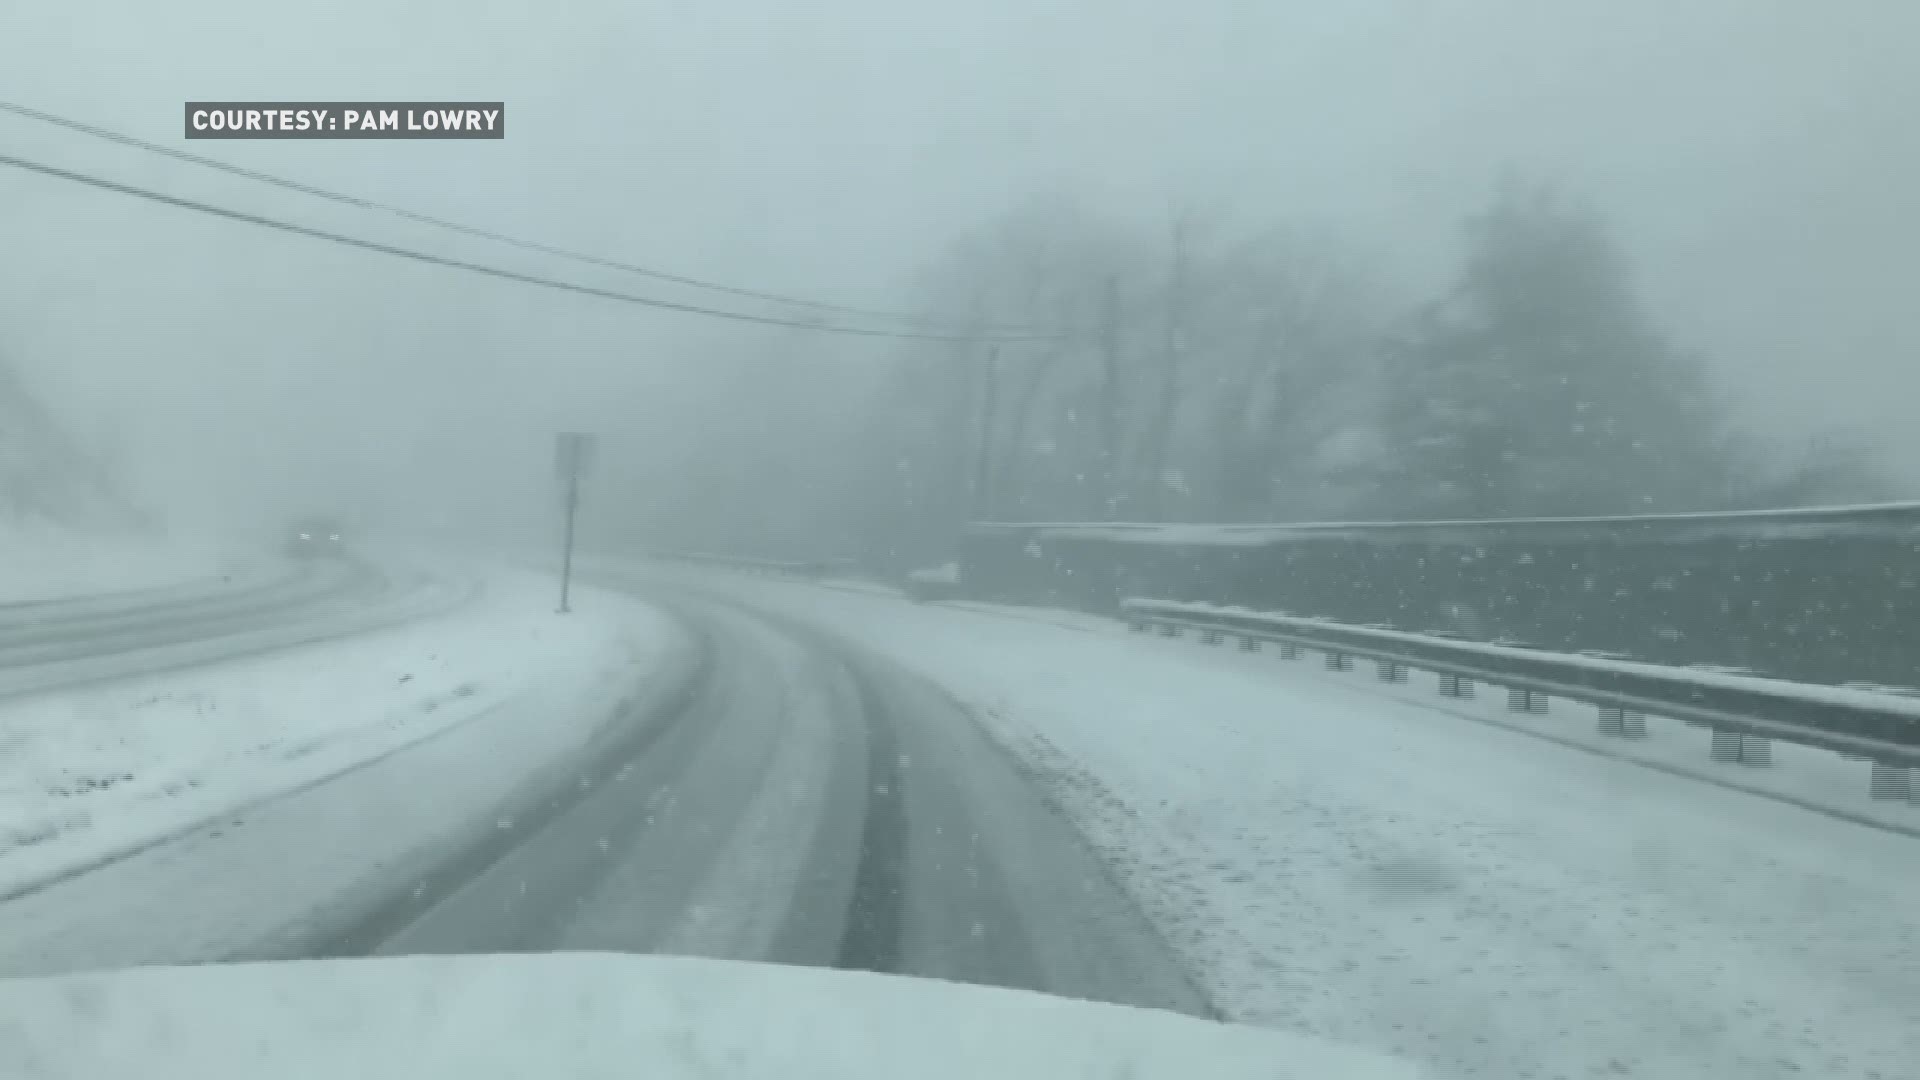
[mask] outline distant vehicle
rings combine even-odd
[[[346,551],[343,526],[337,520],[321,517],[313,517],[299,520],[289,530],[286,541],[288,554],[297,559],[332,558],[343,556]]]
[[[906,591],[911,599],[921,602],[937,601],[958,598],[961,593],[961,580],[960,569],[957,563],[950,562],[939,566],[916,569],[907,574]]]

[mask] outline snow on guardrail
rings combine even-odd
[[[1218,605],[1134,598],[1122,602],[1123,613],[1136,630],[1154,624],[1292,642],[1338,655],[1364,656],[1385,664],[1422,668],[1448,677],[1488,682],[1519,692],[1564,697],[1611,709],[1666,716],[1710,726],[1716,733],[1778,739],[1872,759],[1879,765],[1903,770],[1920,764],[1920,699],[1867,688],[1808,684],[1707,669],[1671,667],[1599,655],[1555,652],[1506,644],[1489,644]]]
[[[1377,540],[1479,537],[1495,529],[1503,535],[1530,534],[1552,536],[1645,534],[1766,538],[1895,534],[1920,536],[1920,501],[1875,504],[1595,517],[1252,523],[972,522],[967,529],[979,533],[1012,533],[1056,540],[1116,540],[1134,543],[1217,546],[1258,545],[1302,537],[1340,537]]]

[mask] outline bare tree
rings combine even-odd
[[[1122,413],[1122,335],[1119,278],[1108,276],[1103,294],[1099,328],[1100,360],[1095,411],[1099,432],[1098,459],[1095,463],[1096,489],[1102,518],[1109,519],[1115,516],[1122,502],[1119,481],[1122,427],[1124,420]]]
[[[1377,324],[1363,276],[1337,243],[1306,240],[1303,230],[1272,230],[1235,247],[1201,246],[1198,215],[1184,208],[1171,213],[1161,248],[1134,230],[1055,201],[1030,204],[962,239],[929,278],[948,314],[959,297],[980,297],[977,313],[986,322],[1044,327],[1055,333],[1043,341],[1002,347],[990,372],[976,353],[971,388],[960,392],[973,419],[966,434],[975,513],[1008,518],[1150,518],[1202,512],[1254,516],[1272,513],[1287,492],[1316,491],[1321,446],[1364,412],[1369,338]],[[922,449],[905,456],[918,477],[937,450],[920,431],[905,436]],[[927,396],[953,392],[924,376],[899,392]],[[900,406],[923,427],[937,427],[925,401]]]
[[[1323,449],[1331,440],[1371,421],[1374,344],[1384,317],[1378,295],[1354,260],[1337,246],[1299,230],[1274,230],[1252,240],[1227,257],[1215,273],[1214,304],[1195,318],[1209,333],[1196,350],[1214,358],[1214,377],[1203,386],[1210,399],[1207,437],[1216,506],[1221,516],[1244,519],[1283,517],[1324,508],[1328,500],[1314,496],[1327,480]]]
[[[1159,379],[1145,440],[1138,482],[1145,506],[1151,516],[1161,516],[1175,424],[1179,412],[1185,349],[1187,345],[1187,297],[1189,248],[1194,216],[1189,208],[1179,207],[1170,212],[1168,259],[1162,316],[1162,338],[1159,362]]]

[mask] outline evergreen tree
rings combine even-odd
[[[1632,290],[1626,266],[1600,217],[1540,185],[1509,180],[1500,187],[1490,207],[1467,223],[1468,254],[1460,281],[1447,298],[1419,314],[1389,347],[1385,433],[1390,451],[1380,498],[1396,517],[1514,517],[1665,512],[1710,507],[1726,488],[1718,446],[1720,422],[1699,359],[1674,348],[1652,324]]]

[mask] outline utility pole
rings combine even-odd
[[[556,465],[564,487],[564,537],[558,613],[565,614],[570,612],[570,583],[580,479],[588,464],[593,446],[593,436],[578,432],[563,432],[558,436],[556,444]]]
[[[578,498],[578,473],[570,473],[568,477],[565,504],[565,524],[559,612],[563,614],[570,612],[569,600],[571,569]]]
[[[985,520],[991,511],[989,493],[993,442],[997,424],[997,401],[999,345],[992,345],[985,360],[984,375],[985,380],[980,401],[979,439],[972,495],[972,516],[975,521]]]

